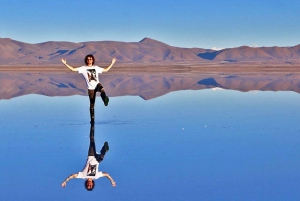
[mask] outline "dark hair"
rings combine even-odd
[[[88,189],[87,186],[88,181],[87,179],[84,183],[84,185],[86,189],[86,190],[91,191],[94,189],[95,185],[95,183],[93,179],[92,181],[93,185],[92,188]]]
[[[91,54],[88,55],[87,54],[84,60],[86,65],[88,65],[87,60],[90,56],[93,60],[93,64],[92,62],[93,66],[95,62],[95,59],[93,55]]]

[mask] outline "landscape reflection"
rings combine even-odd
[[[113,97],[130,95],[133,96],[139,96],[144,99],[149,100],[164,95],[173,91],[186,90],[199,90],[213,88],[229,89],[246,92],[255,90],[266,91],[292,91],[300,93],[300,74],[296,73],[209,73],[202,74],[198,72],[193,73],[134,73],[136,74],[113,73],[105,75],[100,75],[101,82],[104,86],[109,96]],[[80,74],[76,73],[37,73],[33,72],[27,73],[21,73],[7,72],[5,73],[0,73],[0,85],[5,87],[0,87],[0,99],[9,99],[28,94],[39,94],[49,96],[54,96],[87,95],[86,85]]]
[[[110,81],[103,77],[107,92],[111,99],[108,107],[98,104],[95,113],[95,136],[97,147],[102,148],[105,142],[109,142],[109,151],[99,166],[99,170],[107,171],[117,183],[116,187],[106,179],[97,179],[95,188],[91,191],[85,190],[83,179],[73,179],[62,189],[62,182],[72,173],[77,173],[82,170],[87,157],[87,149],[90,144],[92,129],[90,122],[88,103],[84,85],[76,87],[71,79],[81,79],[75,76],[65,82],[60,82],[59,77],[42,77],[39,85],[19,78],[20,88],[8,89],[8,85],[1,88],[0,114],[1,160],[0,192],[2,200],[79,200],[88,199],[111,200],[271,200],[299,200],[300,174],[300,123],[300,99],[298,81],[295,75],[274,78],[265,76],[263,82],[251,77],[253,89],[246,90],[246,83],[234,75],[191,77],[192,79],[166,76],[130,78],[126,76],[122,78],[111,75]],[[236,86],[233,91],[229,89],[228,85]],[[276,80],[285,80],[280,83],[276,85]],[[172,81],[181,85],[171,85]],[[59,87],[47,89],[51,85]]]

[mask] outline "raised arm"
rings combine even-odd
[[[72,71],[77,71],[77,69],[71,66],[66,63],[66,59],[62,58],[61,60],[63,64],[67,67]]]
[[[103,175],[109,179],[113,187],[117,186],[116,185],[116,183],[113,179],[108,173],[104,172],[102,172]]]
[[[113,65],[116,61],[118,59],[114,58],[113,58],[110,65],[103,69],[103,72],[108,72],[109,70]]]
[[[62,182],[61,186],[64,187],[65,187],[67,182],[71,179],[76,178],[78,174],[72,174]]]

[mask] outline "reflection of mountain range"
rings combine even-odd
[[[146,62],[158,62],[171,63],[179,61],[198,62],[236,62],[243,61],[270,62],[291,63],[300,61],[300,45],[289,47],[253,47],[243,46],[235,48],[229,48],[217,51],[216,50],[197,48],[183,48],[171,46],[166,44],[149,38],[145,38],[139,42],[100,41],[75,43],[69,42],[48,42],[32,44],[21,42],[6,38],[0,38],[0,65],[50,65],[60,63],[60,58],[65,57],[69,63],[76,64],[82,64],[84,56],[88,54],[93,54],[97,61],[109,62],[112,57],[116,57],[119,62],[133,62],[137,63]]]
[[[275,74],[273,75],[259,75],[251,76],[250,74],[238,75],[210,74],[205,75],[192,73],[194,74],[135,74],[137,75],[111,74],[101,75],[100,79],[106,90],[109,96],[123,96],[128,95],[139,96],[146,100],[158,97],[173,91],[184,90],[198,90],[218,87],[220,88],[236,90],[245,92],[251,90],[274,91],[292,91],[300,93],[300,82],[299,75],[292,74],[282,75]],[[48,96],[66,96],[78,94],[79,95],[87,95],[86,85],[80,74],[74,73],[14,73],[0,73],[0,99],[9,99],[23,95],[30,94],[40,94]]]

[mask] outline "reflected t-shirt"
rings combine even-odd
[[[98,171],[99,163],[94,156],[88,156],[88,158],[85,166],[81,172],[78,172],[78,174],[76,178],[81,178],[85,179],[88,178],[97,179],[104,176],[102,172],[103,171]]]
[[[98,74],[103,72],[103,68],[96,66],[87,67],[89,66],[83,66],[78,68],[77,69],[78,73],[81,73],[83,76],[86,82],[88,89],[94,90],[99,82],[99,79]]]

